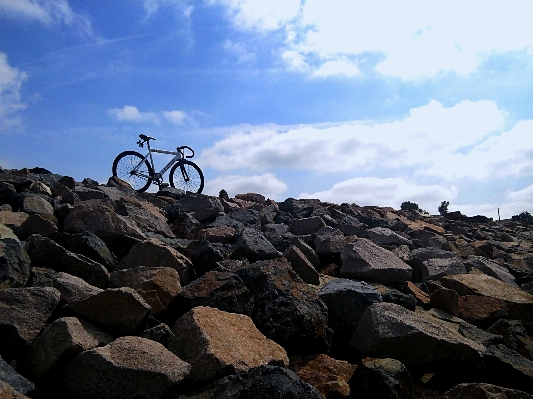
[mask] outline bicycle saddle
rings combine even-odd
[[[139,135],[139,136],[143,141],[156,140],[155,138],[150,137],[143,134]]]

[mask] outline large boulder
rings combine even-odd
[[[505,282],[510,285],[517,287],[516,279],[505,267],[501,266],[495,262],[484,257],[480,256],[471,256],[464,262],[465,268],[469,271],[476,269],[490,276]]]
[[[31,235],[34,234],[49,235],[53,233],[58,231],[57,225],[52,221],[48,219],[44,218],[38,214],[32,214],[24,221],[16,231],[17,234],[20,239],[25,240]]]
[[[189,259],[173,248],[166,245],[162,242],[155,238],[151,238],[133,246],[127,256],[120,261],[116,268],[118,270],[133,268],[141,266],[152,267],[169,267],[174,269],[179,273],[181,285],[186,285],[195,279],[195,274],[192,263]]]
[[[382,302],[382,297],[377,290],[365,282],[357,282],[348,279],[338,278],[330,281],[324,285],[318,294],[319,298],[326,304],[328,311],[328,325],[334,330],[333,340],[333,344],[335,348],[341,351],[345,350],[363,314],[368,307],[374,303]]]
[[[196,241],[192,241],[185,250],[186,255],[193,263],[196,274],[198,277],[217,267],[217,263],[224,260],[224,255],[206,239],[204,238]]]
[[[281,345],[290,353],[320,353],[329,350],[332,332],[327,322],[327,307],[318,297],[316,291],[304,282],[300,278],[288,263],[284,260],[273,260],[269,261],[260,261],[235,271],[254,296],[255,305],[252,317],[255,324],[261,332]]]
[[[318,216],[315,216],[307,218],[295,218],[290,221],[289,227],[291,232],[297,235],[301,235],[316,234],[318,230],[326,226],[322,218]]]
[[[0,341],[0,355],[8,361],[24,353],[45,326],[48,319],[54,310],[60,299],[60,292],[54,288],[48,287],[44,288],[36,287],[30,287],[28,288],[11,288],[0,291],[0,335],[2,338]]]
[[[190,365],[185,362],[169,351],[161,344],[144,338],[131,336],[124,336],[103,347],[85,351],[74,357],[65,369],[62,380],[69,394],[74,397],[79,398],[126,399],[130,398],[155,399],[159,398],[173,386],[181,383],[190,371]]]
[[[145,300],[151,307],[151,313],[157,313],[164,310],[173,299],[181,292],[181,288],[179,274],[175,269],[167,267],[147,267],[141,266],[136,268],[119,270],[115,272],[111,273],[110,282],[111,287],[117,288],[124,287],[134,288]]]
[[[172,351],[192,366],[190,377],[192,381],[196,382],[213,380],[229,374],[244,373],[255,367],[268,364],[282,366],[287,366],[289,362],[286,352],[282,347],[259,332],[248,316],[225,312],[218,309],[207,307],[195,307],[179,319],[172,328],[178,342],[170,347]]]
[[[375,357],[390,357],[398,360],[407,365],[444,361],[457,362],[473,362],[481,359],[486,348],[462,336],[458,333],[414,312],[392,303],[376,303],[367,308],[361,319],[351,340],[351,346],[361,351],[364,356]]]
[[[302,279],[304,281],[309,284],[318,285],[320,284],[320,277],[318,273],[314,267],[311,263],[301,251],[295,246],[291,245],[283,254],[283,255],[290,263],[292,267],[296,272]]]
[[[380,246],[385,245],[393,245],[397,246],[404,245],[413,246],[412,242],[408,239],[393,231],[388,228],[382,227],[375,227],[370,229],[366,233],[366,237],[376,244]]]
[[[45,200],[44,198],[37,194],[29,193],[23,194],[22,201],[20,208],[20,211],[29,214],[34,214],[53,215],[54,211],[52,206],[49,201]]]
[[[132,219],[126,216],[116,214],[110,205],[102,201],[87,201],[75,205],[73,209],[68,213],[64,220],[64,231],[72,233],[81,233],[88,230],[101,238],[115,234],[123,234],[144,240],[144,236],[142,232]]]
[[[446,275],[461,274],[466,273],[466,269],[461,259],[456,253],[448,251],[432,248],[417,248],[411,252],[409,263],[413,268],[413,282],[423,282],[429,280],[437,280]]]
[[[365,238],[360,238],[346,244],[343,249],[341,254],[342,266],[340,272],[341,277],[347,278],[360,279],[367,281],[381,283],[385,284],[389,283],[410,281],[412,274],[412,268],[401,260],[392,252],[382,248]]]
[[[140,201],[131,197],[126,197],[119,201],[116,211],[118,215],[126,216],[132,219],[139,228],[144,232],[148,231],[157,233],[167,237],[174,237],[174,234],[167,222],[166,217],[162,214],[158,208],[146,201]]]
[[[66,273],[60,272],[55,277],[53,281],[53,287],[59,291],[61,295],[61,303],[65,304],[86,299],[91,296],[103,291],[103,289],[91,285],[80,278]]]
[[[29,247],[29,253],[33,266],[46,267],[59,272],[64,272],[81,278],[90,284],[100,288],[107,288],[109,285],[109,274],[106,268],[102,265],[82,255],[71,252],[67,250],[49,238],[37,235],[33,235],[28,239]]]
[[[85,319],[106,331],[115,336],[126,335],[134,333],[147,318],[151,310],[150,306],[134,289],[127,287],[121,288],[110,288],[80,301],[68,303],[62,310],[62,313],[66,315]]]
[[[508,348],[503,344],[497,345],[489,346],[485,354],[486,379],[497,385],[520,390],[533,395],[533,361],[522,356],[515,351]]]
[[[3,239],[0,239],[0,290],[10,288],[23,287],[30,277],[31,263],[30,258],[22,246],[18,239],[7,238]]]
[[[232,256],[233,259],[240,259],[241,257],[245,257],[251,262],[262,260],[267,260],[281,257],[282,255],[263,235],[260,231],[250,227],[245,227],[238,236],[237,241]]]

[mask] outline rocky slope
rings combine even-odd
[[[533,398],[533,227],[514,221],[495,222],[482,216],[469,218],[457,212],[441,217],[402,212],[394,209],[291,199],[279,203],[250,192],[231,198],[222,190],[218,198],[166,189],[154,194],[137,194],[122,181],[112,178],[104,186],[88,178],[82,182],[41,169],[0,170],[0,397],[11,398],[447,398]]]

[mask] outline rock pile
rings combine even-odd
[[[312,199],[274,201],[254,193],[213,197],[166,188],[155,194],[137,193],[115,177],[102,185],[88,178],[81,182],[42,169],[0,170],[0,397],[13,398],[409,398],[533,398],[533,227],[516,221],[496,222],[482,216],[470,218],[456,212],[441,216],[429,216],[386,208],[327,203]]]

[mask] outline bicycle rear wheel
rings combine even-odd
[[[138,192],[145,192],[152,182],[151,176],[153,175],[153,171],[147,160],[146,160],[140,165],[135,174],[131,172],[144,158],[142,155],[134,151],[124,151],[115,158],[112,168],[113,176],[117,177],[131,185],[134,190]]]
[[[197,193],[201,193],[204,187],[204,177],[200,168],[193,162],[186,160],[179,160],[172,168],[170,172],[169,181],[171,186],[182,190]]]

